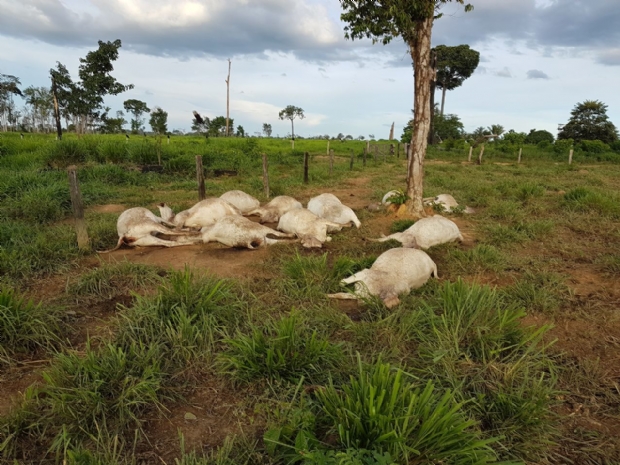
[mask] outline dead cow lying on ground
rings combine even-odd
[[[260,207],[260,202],[254,197],[240,190],[233,190],[225,193],[220,196],[220,198],[228,202],[240,210],[241,214],[246,215],[252,211]]]
[[[174,224],[178,229],[185,228],[195,228],[197,229],[214,224],[219,219],[229,215],[242,215],[239,210],[228,202],[220,198],[208,198],[197,203],[189,209],[181,212],[175,215],[170,207],[163,203],[158,205],[161,215],[166,221]]]
[[[124,244],[131,246],[156,246],[173,247],[185,245],[192,243],[200,242],[201,238],[198,234],[182,231],[177,231],[169,229],[163,225],[168,223],[145,208],[141,207],[136,207],[124,211],[119,217],[117,221],[117,230],[119,238],[116,248],[98,253],[107,253],[118,249]],[[171,223],[170,226],[175,227]]]
[[[302,204],[295,199],[289,196],[276,196],[269,203],[250,212],[246,215],[260,215],[260,223],[274,223],[279,221],[280,217],[290,210],[302,208]]]
[[[204,243],[215,241],[219,242],[230,247],[242,247],[252,249],[268,244],[276,243],[278,240],[267,237],[270,236],[281,238],[293,238],[294,234],[288,234],[276,231],[268,227],[254,222],[242,216],[225,216],[212,225],[202,228],[202,240]]]
[[[294,234],[300,239],[303,246],[307,248],[313,248],[311,247],[321,248],[324,242],[330,241],[331,237],[326,236],[328,232],[339,231],[342,229],[342,225],[320,218],[316,215],[308,210],[303,208],[297,208],[289,211],[282,215],[278,224],[277,229],[287,233]]]
[[[458,227],[454,222],[440,215],[434,215],[434,216],[423,218],[417,221],[405,231],[392,234],[376,240],[382,242],[393,239],[401,243],[405,247],[418,247],[423,249],[427,249],[433,246],[458,240],[462,242],[463,238]]]
[[[368,298],[372,296],[377,296],[382,299],[386,306],[390,308],[400,303],[398,296],[409,292],[424,285],[431,276],[438,277],[436,263],[423,251],[412,248],[395,248],[387,251],[379,256],[370,269],[365,269],[341,281],[342,286],[355,283],[355,289],[353,294],[344,292],[328,295],[328,297],[338,299],[353,299]]]
[[[324,193],[311,199],[308,203],[308,210],[320,217],[333,222],[346,226],[353,224],[358,228],[361,226],[361,223],[352,209],[344,204],[334,195],[330,193]]]

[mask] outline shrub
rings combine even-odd
[[[582,140],[579,145],[582,150],[588,154],[599,154],[607,152],[611,150],[609,146],[603,142],[599,140]]]
[[[560,154],[568,154],[574,143],[573,139],[558,139],[554,144],[553,148],[555,153]]]

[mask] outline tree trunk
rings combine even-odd
[[[442,97],[440,113],[442,117],[444,114],[444,106],[445,102],[446,90],[445,85],[442,89]]]
[[[431,58],[432,76],[430,92],[430,126],[428,140],[429,145],[435,145],[435,129],[434,125],[435,99],[436,82],[437,76],[437,70],[436,72],[437,64],[436,53],[434,49],[431,52]]]
[[[292,131],[292,132],[291,136],[293,141],[295,140],[294,132],[294,128],[293,119],[291,119]]]
[[[419,217],[425,217],[423,201],[423,182],[424,172],[423,165],[426,152],[430,125],[430,91],[433,74],[430,64],[431,50],[431,39],[433,19],[432,14],[430,17],[416,23],[415,30],[409,46],[414,68],[414,115],[411,145],[412,160],[409,166],[407,189],[407,209],[410,214]]]
[[[57,96],[57,90],[55,81],[52,77],[52,84],[51,89],[53,98],[54,110],[54,116],[55,120],[58,140],[62,140],[61,117],[59,107]]]

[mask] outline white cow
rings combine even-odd
[[[198,229],[213,224],[222,217],[230,215],[241,215],[240,210],[221,198],[208,198],[197,203],[189,209],[181,212],[175,215],[167,205],[163,203],[158,205],[161,216],[167,221],[172,223],[178,228],[194,228]]]
[[[428,199],[424,199],[425,204],[430,205],[437,204],[442,205],[445,211],[451,213],[460,206],[451,194],[440,194],[433,198]],[[472,213],[475,211],[469,207],[467,207],[462,211],[465,213]]]
[[[287,196],[276,196],[269,203],[248,213],[248,215],[260,215],[260,223],[273,222],[278,222],[281,216],[290,210],[303,208],[302,204],[294,198]]]
[[[398,296],[424,285],[431,276],[438,277],[436,264],[425,252],[417,249],[403,248],[395,248],[387,251],[379,256],[370,269],[365,269],[341,281],[341,285],[355,284],[354,293],[343,293],[329,294],[328,297],[338,299],[353,299],[368,298],[372,296],[377,296],[382,299],[386,306],[390,308],[400,303]]]
[[[233,190],[225,193],[220,196],[220,198],[228,202],[232,205],[239,209],[242,214],[246,215],[250,212],[260,207],[260,203],[257,199],[250,195],[240,190]]]
[[[265,245],[277,242],[277,241],[266,236],[272,236],[280,238],[293,238],[294,234],[286,234],[254,222],[242,216],[234,216],[232,215],[221,218],[215,224],[201,228],[202,237],[202,241],[206,243],[214,240],[230,247],[243,247],[251,249]]]
[[[98,253],[107,253],[118,249],[124,244],[131,246],[155,246],[174,247],[198,242],[201,240],[200,236],[187,232],[174,231],[165,227],[164,224],[170,224],[147,209],[142,207],[136,207],[123,211],[117,221],[117,230],[119,238],[118,242],[115,248],[105,251],[101,251]],[[168,239],[157,237],[157,235],[162,235],[171,238]]]
[[[281,216],[278,224],[277,229],[287,233],[294,234],[300,239],[303,246],[308,248],[315,247],[321,248],[324,242],[331,241],[331,237],[327,236],[327,232],[340,231],[343,225],[323,219],[306,209],[301,208],[297,208],[289,211]]]
[[[351,208],[342,204],[340,200],[334,195],[329,193],[324,193],[311,199],[308,203],[308,210],[320,217],[345,226],[349,226],[352,222],[358,229],[361,225],[361,223]]]
[[[457,240],[462,241],[463,239],[458,227],[453,221],[439,215],[423,218],[417,221],[405,231],[397,233],[378,239],[379,243],[392,239],[399,241],[404,247],[428,249],[433,246]]]
[[[399,197],[403,195],[402,191],[395,190],[391,190],[384,195],[382,199],[382,204],[385,205],[391,204],[390,197]]]

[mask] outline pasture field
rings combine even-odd
[[[405,189],[406,160],[392,156],[363,159],[364,141],[330,142],[336,158],[331,175],[325,141],[298,140],[293,152],[288,141],[271,139],[210,139],[177,136],[167,139],[115,136],[67,137],[59,143],[50,135],[3,134],[0,138],[0,463],[127,464],[474,464],[501,463],[610,465],[620,463],[620,164],[620,154],[603,154],[595,158],[577,153],[571,166],[564,156],[524,147],[522,163],[516,164],[516,152],[487,145],[482,165],[467,162],[467,150],[430,149],[425,163],[425,197],[448,192],[475,213],[447,215],[460,226],[465,241],[431,248],[428,252],[439,268],[439,278],[406,296],[390,311],[374,299],[362,304],[329,300],[325,294],[340,291],[339,280],[371,265],[380,253],[399,244],[368,240],[406,228],[412,222],[384,209],[366,209],[393,188]],[[124,208],[167,202],[176,212],[196,203],[195,156],[201,154],[207,175],[207,196],[218,196],[230,189],[241,189],[264,202],[261,153],[268,154],[271,195],[292,195],[304,203],[320,192],[332,192],[355,210],[363,226],[336,233],[323,249],[305,250],[296,242],[255,250],[238,250],[211,243],[168,249],[123,249],[104,255],[78,250],[73,226],[66,166],[76,164],[93,251],[112,248],[117,242],[116,219]],[[309,184],[303,184],[303,152],[310,152]],[[161,158],[162,172],[141,172],[139,166],[157,164]],[[237,176],[214,177],[214,170],[235,170]]]

